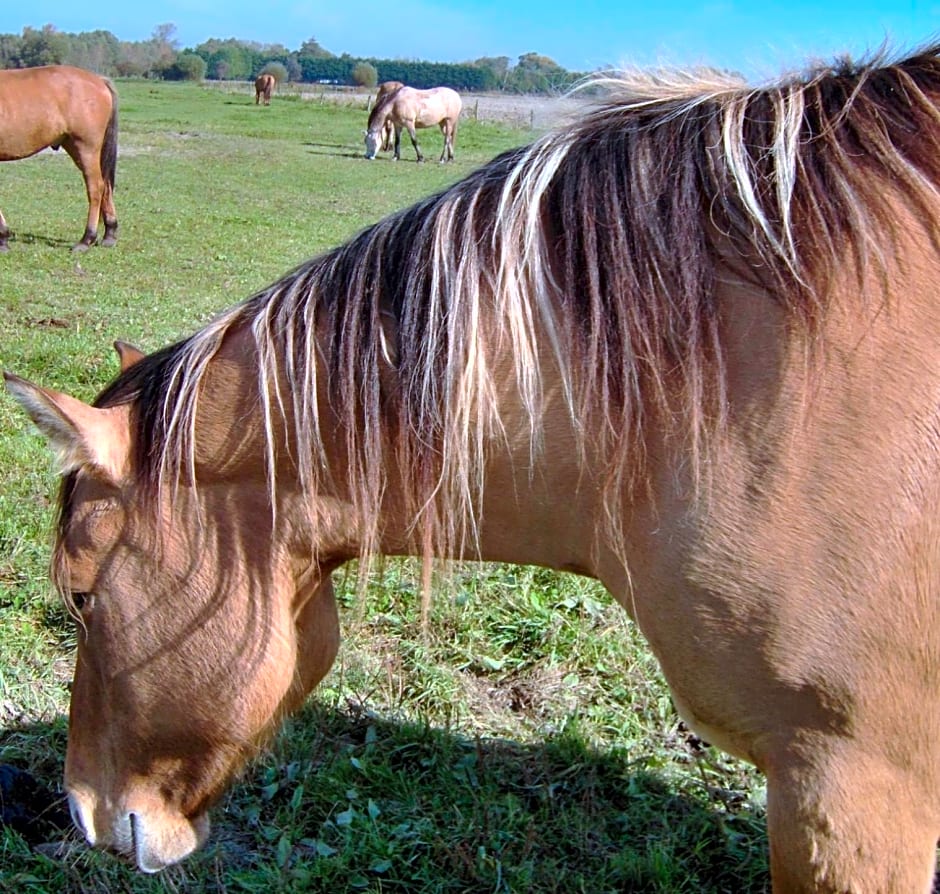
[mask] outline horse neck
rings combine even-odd
[[[384,97],[373,107],[366,126],[369,131],[377,131],[383,127],[388,117],[389,103],[385,100],[388,98]]]
[[[349,487],[351,458],[346,451],[344,422],[334,415],[333,403],[324,391],[316,397],[322,442],[313,445],[315,456],[295,442],[296,422],[288,396],[271,406],[267,426],[264,411],[253,409],[259,385],[257,349],[247,326],[230,331],[208,366],[199,402],[196,445],[197,480],[233,487],[267,488],[272,515],[279,517],[278,526],[305,547],[330,560],[351,559],[362,550],[400,555],[421,553],[430,546],[422,534],[420,511],[429,498],[408,470],[396,465],[397,441],[392,430],[386,431],[383,453],[385,467],[378,521],[373,530],[369,523],[373,513]],[[472,501],[474,518],[450,537],[431,537],[430,549],[455,557],[534,564],[563,569],[590,570],[597,551],[600,489],[589,473],[592,468],[547,356],[543,366],[546,377],[541,416],[536,429],[513,383],[512,370],[494,370],[494,380],[507,383],[498,400],[500,425],[485,437],[482,491]],[[454,508],[441,504],[440,517],[446,517]],[[328,376],[318,372],[318,387],[323,389]],[[287,381],[283,368],[277,375]]]

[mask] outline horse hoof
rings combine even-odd
[[[79,242],[72,247],[71,251],[74,253],[79,253],[87,251],[90,247],[88,243]]]
[[[115,246],[117,241],[116,237],[110,236],[106,236],[100,244],[104,247],[111,247]]]

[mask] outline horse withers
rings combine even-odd
[[[255,81],[255,104],[263,103],[266,106],[270,104],[277,82],[275,75],[268,73],[263,73],[258,76]]]
[[[457,125],[462,106],[462,102],[458,93],[448,87],[439,87],[423,90],[402,86],[376,103],[369,116],[365,136],[365,157],[370,160],[375,158],[389,124],[394,132],[394,160],[400,160],[400,141],[402,128],[407,129],[419,163],[424,159],[416,137],[416,128],[440,127],[444,140],[440,162],[453,160]]]
[[[99,218],[104,218],[105,232],[101,244],[108,247],[115,244],[118,224],[113,200],[117,155],[117,95],[109,81],[87,71],[69,66],[54,65],[28,69],[0,70],[0,161],[20,160],[36,154],[46,148],[64,148],[82,173],[88,200],[88,212],[85,233],[72,250],[83,250],[97,242]],[[0,251],[7,250],[10,231],[0,212]]]
[[[773,892],[930,892],[940,821],[940,44],[902,60],[840,65],[756,89],[716,71],[638,74],[605,85],[612,92],[575,122],[498,157],[448,189],[372,226],[346,244],[309,261],[183,341],[144,357],[121,346],[122,372],[91,404],[7,374],[7,385],[49,440],[63,473],[51,574],[79,622],[65,773],[72,814],[89,842],[130,855],[145,872],[182,860],[207,838],[209,809],[256,748],[327,672],[338,650],[338,621],[330,574],[352,558],[409,554],[532,564],[596,577],[636,620],[661,664],[678,709],[699,735],[765,772]]]

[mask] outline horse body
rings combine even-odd
[[[824,72],[804,82],[754,92],[728,83],[630,85],[630,93],[528,148],[507,153],[450,189],[370,228],[346,245],[308,263],[184,342],[144,358],[123,352],[125,369],[93,406],[7,375],[8,385],[51,441],[66,472],[53,571],[82,620],[65,776],[74,815],[90,841],[130,853],[150,872],[186,856],[207,834],[206,811],[244,759],[330,668],[339,638],[329,573],[355,555],[419,554],[538,564],[599,578],[641,626],[662,666],[680,712],[701,735],[766,773],[774,892],[930,891],[940,820],[940,370],[940,320],[935,284],[940,263],[940,60],[932,49],[896,65]]]
[[[256,105],[262,102],[265,106],[270,104],[277,81],[274,75],[269,73],[263,73],[255,79]]]
[[[109,81],[82,69],[57,65],[28,69],[0,71],[0,120],[4,121],[0,134],[0,161],[11,161],[29,157],[48,147],[65,149],[81,172],[85,183],[89,207],[85,232],[73,249],[80,250],[96,243],[99,218],[104,217],[105,234],[101,244],[109,246],[116,242],[117,220],[113,200],[117,151],[117,97]],[[7,249],[9,229],[0,213],[0,251]]]
[[[408,131],[419,163],[424,159],[417,141],[416,129],[439,126],[445,139],[440,162],[453,161],[457,124],[462,105],[458,92],[446,87],[439,87],[423,90],[402,86],[376,102],[369,116],[365,138],[367,158],[374,159],[379,148],[384,142],[384,135],[390,123],[394,131],[394,159],[400,160],[400,138],[403,127]]]

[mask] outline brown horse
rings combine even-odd
[[[407,129],[419,162],[424,161],[415,133],[416,128],[439,126],[444,138],[444,144],[440,162],[453,160],[457,123],[462,105],[459,94],[450,88],[440,87],[423,90],[402,86],[376,103],[369,116],[365,138],[366,158],[373,159],[383,141],[385,132],[390,123],[394,131],[394,160],[400,159],[400,139],[402,127]]]
[[[262,73],[255,79],[256,105],[262,102],[266,106],[270,104],[273,93],[277,83],[275,76],[269,73]]]
[[[64,148],[81,172],[85,183],[89,207],[85,232],[73,250],[83,250],[96,243],[99,218],[104,217],[105,233],[101,245],[110,246],[116,243],[117,221],[113,200],[117,154],[117,96],[109,81],[84,70],[68,66],[48,66],[17,70],[0,70],[0,161],[19,160],[33,155],[48,147],[55,149]],[[0,213],[0,251],[7,250],[10,231]]]
[[[405,85],[399,81],[386,81],[378,85],[375,100],[375,104],[373,108],[377,105],[387,96],[395,92]],[[388,118],[383,129],[380,150],[387,151],[392,148],[394,140],[394,126],[392,120]]]
[[[577,572],[600,579],[638,622],[661,663],[681,713],[702,736],[765,772],[774,892],[929,892],[940,825],[940,125],[940,45],[898,62],[839,67],[754,90],[720,74],[634,77],[576,123],[499,157],[453,187],[373,226],[347,244],[308,262],[187,339],[144,358],[122,347],[123,372],[91,405],[8,375],[8,386],[49,439],[64,472],[52,573],[80,624],[65,774],[74,817],[90,842],[130,854],[152,872],[189,854],[208,834],[207,812],[244,760],[329,669],[336,653],[339,626],[329,574],[349,559],[386,553],[512,561]]]

